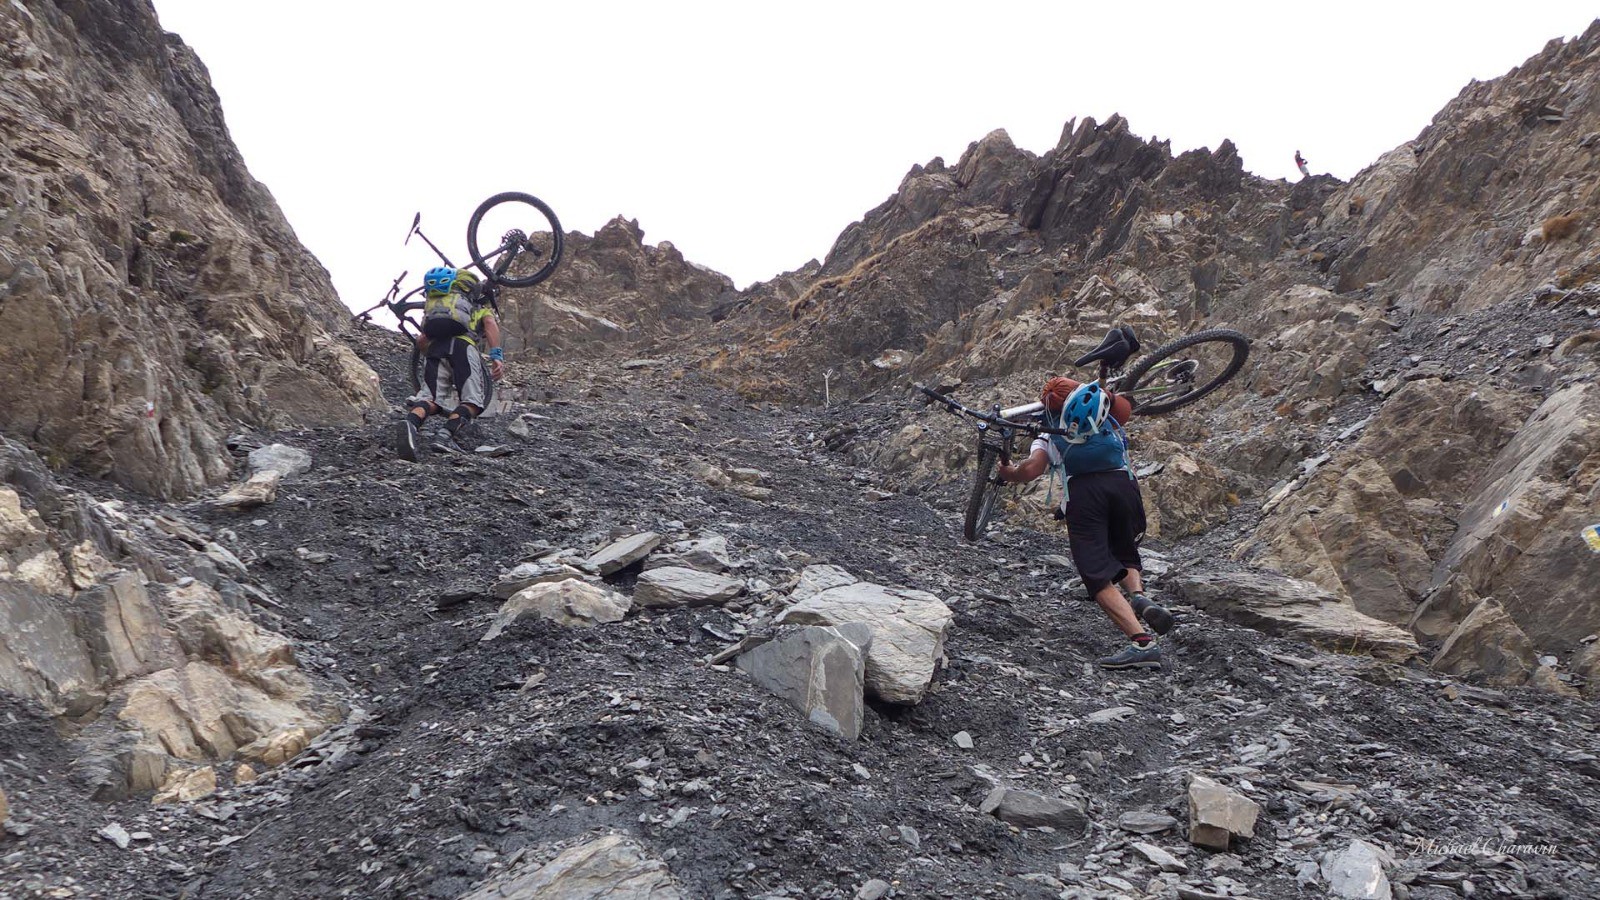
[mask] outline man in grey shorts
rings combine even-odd
[[[408,400],[406,418],[399,425],[396,443],[398,455],[413,462],[421,457],[420,428],[429,416],[447,412],[446,427],[457,446],[464,446],[466,426],[485,409],[487,394],[484,356],[479,349],[480,342],[488,347],[488,374],[498,381],[505,373],[499,326],[491,305],[479,302],[479,280],[468,270],[437,267],[425,275],[426,302],[422,332],[417,341],[426,359],[419,392]]]

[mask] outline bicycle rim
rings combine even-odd
[[[1119,380],[1117,391],[1130,397],[1136,414],[1146,416],[1164,414],[1194,403],[1222,387],[1242,369],[1248,357],[1250,341],[1243,333],[1229,329],[1208,329],[1170,342],[1141,358],[1137,365]]]
[[[1002,490],[1002,485],[995,479],[994,474],[998,461],[998,452],[984,445],[980,450],[972,489],[965,510],[963,536],[969,542],[977,542],[986,531]]]
[[[425,361],[420,347],[414,346],[411,353],[410,382],[413,394],[420,393],[421,389],[423,372]]]
[[[468,227],[468,250],[473,261],[492,281],[507,287],[530,287],[550,277],[560,261],[564,248],[564,238],[558,218],[547,204],[530,194],[519,192],[504,192],[488,198],[472,214]],[[507,271],[495,271],[504,267],[503,255],[496,254],[506,246],[506,239],[514,234],[521,235],[516,241],[516,257]]]

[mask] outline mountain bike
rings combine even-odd
[[[471,261],[467,267],[479,269],[485,276],[475,299],[498,312],[498,294],[504,288],[530,288],[553,275],[564,251],[564,236],[554,211],[539,198],[523,192],[503,192],[486,199],[473,212],[468,222],[467,247]],[[410,382],[413,392],[421,389],[425,358],[417,339],[421,333],[420,313],[425,303],[416,297],[425,289],[420,285],[401,295],[401,285],[409,273],[403,270],[380,301],[352,318],[368,322],[375,311],[385,306],[396,319],[399,331],[411,340]],[[421,214],[417,213],[403,244],[418,236],[448,267],[457,267],[420,228]],[[484,371],[486,403],[493,400],[494,380]],[[498,233],[497,243],[491,243],[491,237]]]
[[[1100,363],[1098,382],[1108,390],[1131,401],[1134,415],[1148,416],[1166,414],[1196,402],[1223,386],[1244,367],[1251,342],[1245,334],[1229,329],[1209,329],[1174,340],[1149,353],[1125,373],[1117,374],[1120,368],[1139,348],[1139,343],[1127,325],[1112,329],[1098,348],[1075,361],[1075,368]],[[916,389],[955,414],[971,417],[979,435],[974,480],[964,511],[963,536],[968,542],[977,542],[987,530],[1006,485],[995,475],[999,464],[1010,464],[1021,435],[1066,434],[1045,425],[1043,402],[1035,402],[1005,409],[995,404],[986,412],[973,409],[925,385],[917,384]]]

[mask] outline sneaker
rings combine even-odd
[[[475,448],[470,439],[470,421],[463,418],[446,420],[446,428],[451,440],[459,449],[470,452]]]
[[[397,425],[396,444],[396,450],[400,458],[409,461],[415,462],[419,460],[421,455],[421,441],[416,426],[407,418]]]
[[[1153,633],[1160,635],[1164,635],[1170,632],[1175,623],[1175,617],[1163,607],[1149,600],[1143,593],[1131,596],[1130,603],[1136,616],[1143,620]]]
[[[1162,662],[1161,651],[1154,641],[1142,647],[1136,643],[1131,643],[1122,652],[1097,660],[1100,666],[1107,669],[1161,668]]]

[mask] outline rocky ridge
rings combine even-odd
[[[268,191],[250,176],[227,131],[204,66],[180,39],[161,30],[149,0],[114,0],[92,4],[43,2],[0,6],[0,172],[0,323],[10,349],[0,359],[0,377],[33,387],[0,396],[0,420],[7,435],[26,442],[56,467],[68,465],[152,495],[182,498],[229,478],[232,465],[224,441],[241,424],[273,427],[296,423],[355,424],[379,400],[370,371],[338,337],[348,317],[321,265],[301,246]]]

